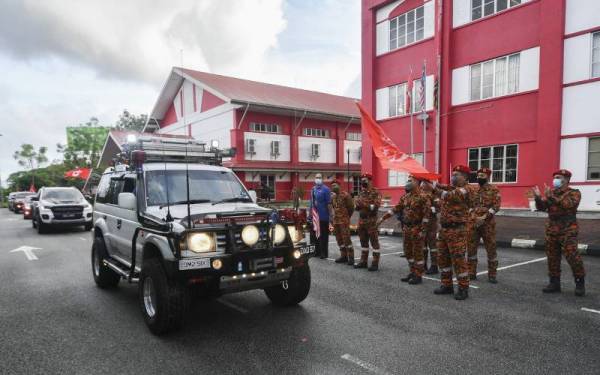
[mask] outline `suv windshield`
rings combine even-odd
[[[44,191],[44,195],[43,195],[42,199],[47,200],[72,201],[78,201],[83,199],[82,194],[78,190],[72,189],[53,189]]]
[[[246,190],[232,172],[223,171],[189,170],[189,195],[190,201],[219,202],[224,200],[237,201],[245,201],[252,202]],[[169,196],[169,204],[187,202],[186,174],[186,170],[168,170],[166,171],[159,170],[146,172],[147,206],[161,206],[167,204],[167,189]]]
[[[27,192],[23,193],[16,193],[15,195],[15,199],[20,199],[24,198],[28,196],[35,195],[35,193],[30,192]]]

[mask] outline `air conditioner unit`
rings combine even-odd
[[[314,160],[318,158],[319,158],[320,145],[318,144],[312,144],[311,147],[311,158]]]
[[[358,161],[361,162],[362,160],[362,146],[358,148]]]
[[[247,139],[246,142],[246,153],[250,155],[255,155],[256,153],[255,147],[256,141],[255,139]]]
[[[277,157],[280,155],[279,146],[280,148],[280,142],[278,141],[272,141],[271,144],[271,156],[276,158]]]

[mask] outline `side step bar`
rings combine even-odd
[[[112,259],[104,259],[103,262],[105,266],[106,266],[118,274],[129,282],[131,283],[135,283],[139,281],[139,277],[130,278],[130,273],[129,269],[127,269],[123,268],[121,264],[116,261]]]

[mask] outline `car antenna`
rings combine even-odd
[[[167,213],[166,218],[165,218],[167,222],[171,222],[173,221],[173,217],[171,216],[170,209],[169,185],[168,183],[167,174],[167,165],[165,153],[165,147],[163,143],[162,148],[162,150],[164,166],[164,180],[166,188],[167,202]]]
[[[192,228],[191,218],[190,197],[189,173],[189,167],[188,150],[188,146],[190,142],[189,140],[186,144],[185,152],[186,166],[186,190],[187,198],[186,196],[187,204],[187,213],[188,229]]]

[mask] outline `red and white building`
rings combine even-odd
[[[209,145],[218,144],[219,148],[236,148],[236,155],[226,162],[249,188],[257,188],[263,184],[274,190],[274,200],[290,200],[293,187],[302,185],[308,190],[313,184],[315,174],[320,171],[326,181],[335,178],[348,182],[350,187],[356,186],[353,177],[360,172],[361,152],[360,116],[355,103],[356,99],[212,74],[181,68],[173,68],[150,115],[144,131],[165,134],[175,134],[188,135]]]
[[[493,171],[492,181],[500,187],[505,208],[529,207],[527,192],[533,185],[550,184],[552,172],[560,167],[574,172],[570,183],[582,191],[581,210],[600,210],[600,192],[600,0],[362,0],[362,102],[402,150],[410,152],[412,132],[413,153],[419,158],[425,157],[426,168],[441,173],[446,182],[452,165],[467,164],[473,169],[488,165]],[[382,168],[374,157],[369,140],[364,136],[362,170],[374,173],[376,186],[395,199],[400,195],[405,176]],[[426,62],[426,108],[428,116],[423,132],[423,122],[414,117],[411,133],[411,118],[406,103],[408,82],[419,78]],[[419,82],[412,85],[418,93]]]

